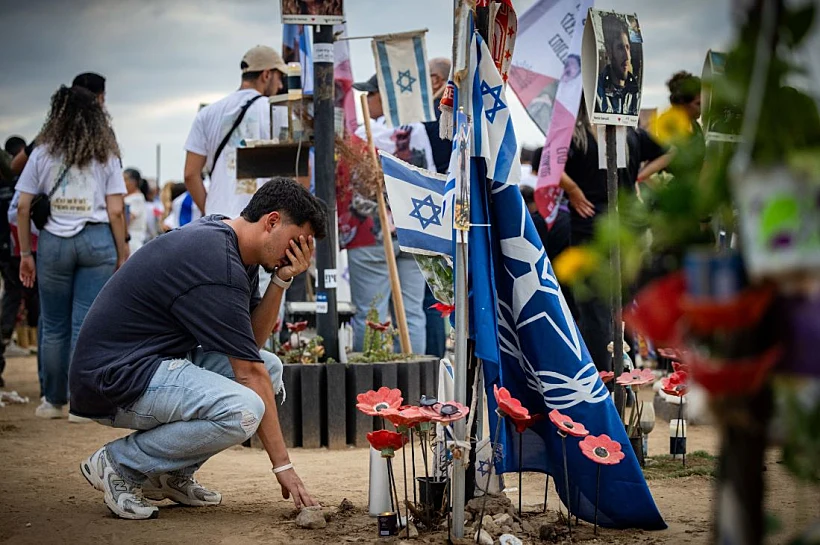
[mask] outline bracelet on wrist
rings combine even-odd
[[[292,463],[288,463],[288,464],[281,466],[272,468],[272,473],[277,474],[294,468]]]
[[[33,255],[31,251],[21,251],[20,255],[22,256],[20,257],[30,257]]]
[[[278,272],[274,271],[272,275],[271,281],[277,286],[283,289],[283,290],[287,290],[291,285],[293,281],[292,276],[288,281],[283,280],[278,276]]]

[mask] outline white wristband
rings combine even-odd
[[[293,281],[293,277],[286,281],[281,279],[275,271],[271,278],[273,283],[284,290],[288,289],[291,285]]]
[[[294,468],[292,463],[289,463],[280,467],[272,468],[272,473],[277,474]]]

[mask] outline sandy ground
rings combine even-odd
[[[95,424],[70,424],[65,420],[44,421],[33,417],[38,393],[34,358],[11,358],[5,374],[7,386],[32,399],[28,405],[11,405],[0,409],[0,543],[26,544],[77,543],[185,543],[230,545],[252,543],[276,544],[378,542],[375,521],[367,516],[368,451],[353,449],[338,451],[295,449],[290,456],[310,491],[325,505],[338,505],[345,497],[357,507],[351,514],[334,518],[325,530],[309,531],[295,528],[293,503],[282,499],[279,488],[270,471],[270,464],[263,450],[235,447],[216,456],[198,473],[200,482],[223,493],[223,505],[212,508],[186,508],[163,502],[158,520],[127,521],[114,518],[103,503],[101,494],[90,487],[78,471],[78,463],[101,445],[124,433]],[[596,542],[626,544],[698,544],[711,542],[711,513],[713,505],[713,480],[701,476],[650,481],[650,488],[670,528],[660,532],[602,530]],[[768,509],[779,517],[786,529],[803,527],[811,516],[817,517],[820,498],[819,490],[798,486],[776,462],[776,453],[772,451],[766,474],[770,486],[767,501]],[[524,512],[536,512],[543,501],[544,476],[527,473],[524,480]],[[717,449],[716,433],[711,427],[690,427],[688,451],[705,450],[714,454]],[[650,441],[650,454],[668,451],[667,425],[659,421]],[[583,522],[575,531],[575,541],[593,541],[592,526]],[[423,534],[413,542],[444,543],[447,534]],[[534,525],[557,518],[552,510],[548,515],[528,518]],[[770,543],[786,542],[786,530],[773,538]],[[550,494],[550,509],[558,507],[554,490]],[[517,480],[511,476],[507,486],[517,486]],[[517,491],[509,494],[517,502]]]

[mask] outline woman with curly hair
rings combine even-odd
[[[109,117],[93,93],[78,86],[62,87],[52,96],[50,112],[37,139],[38,143],[19,179],[17,188],[20,192],[18,211],[21,258],[20,279],[29,288],[38,277],[42,321],[40,357],[43,371],[44,400],[36,410],[36,417],[59,418],[63,416],[63,407],[68,401],[68,368],[81,325],[89,308],[105,283],[129,255],[125,232],[124,201],[126,190],[119,157],[120,153]],[[31,252],[30,218],[32,201],[37,194],[51,194],[51,213],[39,236],[36,268]]]

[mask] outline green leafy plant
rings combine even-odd
[[[363,346],[363,352],[350,358],[350,363],[363,363],[386,362],[407,359],[407,355],[393,352],[394,340],[397,334],[396,330],[391,324],[390,320],[383,323],[379,323],[379,314],[375,306],[371,306],[366,316]]]

